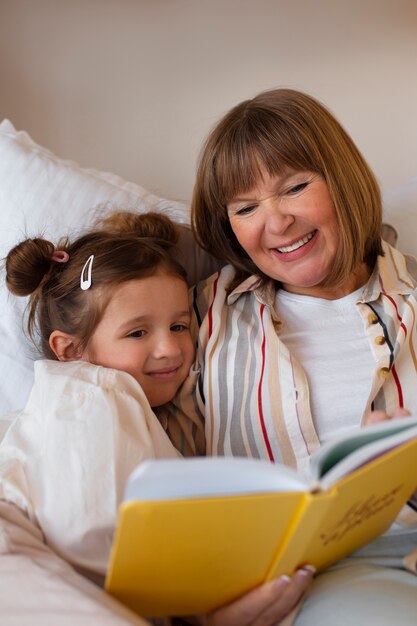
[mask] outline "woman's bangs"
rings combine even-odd
[[[220,203],[224,206],[234,198],[239,195],[248,191],[254,187],[261,173],[261,166],[257,157],[252,148],[248,148],[240,143],[230,151],[226,149],[221,158],[217,159],[215,178],[218,184],[218,192]]]
[[[235,197],[251,190],[262,176],[265,171],[270,175],[279,175],[286,168],[316,171],[317,165],[312,163],[312,159],[302,139],[288,132],[284,132],[269,124],[251,124],[242,129],[240,134],[235,133],[231,140],[224,142],[217,155],[215,177],[218,184],[218,196],[221,204],[225,206]]]

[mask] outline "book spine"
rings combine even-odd
[[[306,493],[295,514],[290,525],[273,558],[266,577],[267,580],[277,577],[283,574],[291,575],[297,567],[305,564],[305,556],[307,549],[314,537],[316,537],[319,529],[325,518],[326,514],[334,499],[336,494],[335,490],[322,493]]]

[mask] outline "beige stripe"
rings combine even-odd
[[[269,352],[269,378],[268,382],[270,394],[270,401],[271,413],[274,417],[274,425],[277,432],[283,463],[291,467],[297,467],[297,460],[289,434],[283,417],[284,413],[284,408],[282,404],[282,396],[281,387],[282,383],[280,379],[280,361],[279,354],[277,349],[278,345],[278,341],[272,341],[268,344]]]
[[[388,249],[393,268],[395,271],[398,281],[408,287],[409,289],[414,290],[414,285],[408,282],[401,277],[400,274],[398,267],[395,261],[393,253],[393,249],[389,246]]]
[[[411,358],[413,362],[415,370],[417,371],[417,361],[415,349],[413,344],[412,339],[414,335],[413,330],[415,327],[416,322],[415,315],[415,311],[413,307],[410,303],[408,298],[403,295],[403,299],[405,303],[410,310],[412,314],[413,322],[411,327],[407,329],[409,337],[409,346]]]
[[[252,456],[252,452],[251,447],[249,442],[249,438],[246,426],[245,413],[245,402],[242,402],[241,406],[240,415],[240,423],[242,438],[244,444],[244,448],[246,453],[250,457]],[[242,398],[247,398],[249,389],[249,373],[251,364],[251,360],[248,358],[247,357],[243,374],[244,385],[243,389]],[[250,335],[252,328],[248,323],[247,328],[247,345],[250,346]],[[251,352],[252,351],[248,350],[248,357],[250,356]]]
[[[214,447],[214,429],[215,425],[213,393],[213,355],[216,351],[219,340],[218,336],[212,347],[209,354],[208,365],[208,381],[209,401],[210,413],[209,417],[210,425],[210,437],[209,448],[207,452],[208,455],[212,455]],[[207,401],[206,403],[206,411],[207,409]],[[207,420],[207,414],[206,417]]]
[[[299,424],[310,456],[321,444],[314,426],[312,418],[309,393],[306,393],[306,397],[296,403],[296,407],[299,420]],[[294,384],[296,389],[304,388],[308,391],[309,387],[303,370],[299,371],[299,368],[294,366],[292,361],[294,376]]]

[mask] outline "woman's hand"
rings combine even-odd
[[[277,626],[283,618],[288,615],[301,599],[308,588],[314,575],[314,568],[310,566],[304,566],[296,571],[292,577],[285,576],[272,580],[249,592],[234,602],[216,610],[205,617],[204,626]]]
[[[410,412],[406,409],[402,408],[397,408],[392,414],[388,414],[380,410],[371,412],[365,420],[365,426],[366,426],[393,419],[401,417],[409,416]]]
[[[412,414],[406,409],[402,408],[398,408],[390,415],[381,411],[373,411],[368,417],[365,422],[366,426],[378,423],[384,421],[401,417],[409,416]],[[409,500],[413,509],[417,501],[417,489],[412,495]]]

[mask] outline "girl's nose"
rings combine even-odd
[[[177,338],[174,334],[164,334],[157,339],[154,346],[154,355],[158,358],[170,357],[171,358],[179,355],[181,351]]]

